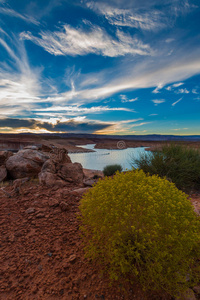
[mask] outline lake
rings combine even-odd
[[[119,150],[95,149],[94,149],[95,144],[88,144],[80,147],[95,150],[95,152],[81,153],[68,153],[73,163],[76,162],[81,163],[82,167],[87,169],[102,170],[103,170],[105,166],[115,164],[119,164],[122,166],[123,170],[130,169],[131,169],[131,165],[132,157],[137,158],[138,158],[140,154],[145,152],[146,147],[130,148]]]

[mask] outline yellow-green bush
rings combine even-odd
[[[162,179],[155,175],[151,176],[147,175],[142,171],[137,170],[125,173],[117,174],[112,178],[107,177],[101,180],[83,196],[80,206],[82,223],[81,229],[85,243],[85,249],[88,257],[98,259],[107,265],[110,275],[112,279],[118,279],[119,276],[127,274],[127,277],[136,277],[142,283],[143,287],[158,290],[164,290],[173,295],[194,284],[196,275],[198,271],[197,258],[199,256],[200,240],[200,223],[199,219],[194,212],[191,204],[186,195],[166,179]]]

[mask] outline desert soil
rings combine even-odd
[[[64,299],[69,300],[80,299],[106,299],[145,300],[172,299],[162,294],[144,293],[138,284],[131,285],[123,280],[114,283],[114,285],[110,286],[110,281],[106,273],[102,273],[102,268],[94,262],[89,261],[85,258],[79,230],[79,221],[77,217],[79,203],[81,196],[71,191],[77,187],[71,186],[70,188],[60,189],[56,187],[49,188],[41,186],[35,181],[25,183],[24,190],[24,195],[13,194],[11,185],[4,188],[11,196],[10,198],[2,192],[0,194],[0,300],[45,300]]]
[[[71,186],[65,189],[60,189],[56,187],[49,188],[41,186],[37,181],[32,181],[25,184],[23,196],[12,192],[12,186],[8,186],[4,189],[12,196],[8,197],[0,188],[0,300],[46,300],[63,299],[67,300],[84,299],[93,299],[156,300],[167,300],[172,299],[168,296],[163,294],[144,293],[138,284],[131,285],[122,279],[110,286],[110,281],[107,273],[102,273],[103,267],[94,262],[88,261],[85,257],[79,229],[80,224],[77,218],[78,209],[81,196],[82,195],[72,192],[77,186]],[[56,142],[70,151],[77,151],[76,145],[98,142],[84,139],[66,141],[64,139],[55,141],[49,140],[44,141],[38,138],[37,143],[51,144]],[[197,212],[200,212],[200,197],[199,193],[191,193],[193,203]],[[98,148],[106,146],[112,148],[117,147],[117,141],[100,141]],[[19,140],[13,139],[11,144],[7,143],[4,138],[5,147],[15,145],[17,150],[21,142],[21,137]],[[35,144],[36,140],[24,137],[22,142],[30,144]],[[126,147],[141,146],[140,142],[134,144],[126,142]]]

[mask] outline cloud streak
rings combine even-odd
[[[123,26],[135,28],[145,30],[152,31],[150,30],[156,31],[167,26],[167,19],[164,14],[160,11],[155,9],[150,11],[151,12],[145,11],[147,12],[137,12],[131,9],[125,9],[115,8],[110,6],[106,4],[93,2],[88,2],[87,7],[102,15],[107,19],[110,24],[118,26]]]
[[[179,99],[173,103],[172,102],[172,106],[174,106],[182,100],[184,98],[181,98]]]
[[[39,22],[32,17],[30,16],[21,14],[10,8],[2,7],[0,7],[0,14],[6,15],[8,16],[17,18],[22,20],[28,23],[31,23],[35,25],[39,25]]]
[[[61,113],[65,115],[75,115],[90,114],[107,112],[112,111],[118,111],[135,112],[133,111],[135,110],[122,107],[113,107],[103,106],[94,106],[89,108],[85,107],[77,106],[52,106],[50,107],[37,109],[33,110],[36,114],[41,114],[41,115],[45,113],[48,114],[49,112],[51,116],[55,115],[60,115]]]
[[[14,37],[9,39],[10,44],[1,38],[0,39],[0,45],[6,53],[8,59],[4,62],[0,63],[0,115],[10,114],[9,111],[13,113],[13,115],[22,113],[25,110],[30,111],[34,104],[40,101],[41,91],[40,78],[40,74],[41,70],[37,69],[32,69],[29,64],[23,42],[16,41]],[[7,60],[9,63],[8,65]]]
[[[165,99],[153,99],[155,100],[151,100],[154,104],[156,106],[159,104],[161,104],[165,102]]]
[[[134,102],[138,100],[138,97],[131,99],[127,99],[129,98],[125,95],[120,95],[121,101],[123,103],[125,103],[130,102],[128,103],[133,102]]]
[[[46,51],[55,56],[64,55],[75,56],[82,55],[80,56],[91,54],[101,55],[109,57],[114,57],[123,56],[128,54],[133,55],[153,55],[153,51],[148,44],[145,44],[137,38],[124,33],[118,29],[116,33],[116,38],[112,37],[102,28],[96,25],[86,22],[89,29],[78,28],[74,28],[69,25],[65,24],[59,31],[49,32],[51,31],[43,31],[40,33],[40,37],[33,36],[30,32],[22,32],[20,35],[21,39],[29,40],[41,47]]]

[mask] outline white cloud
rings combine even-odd
[[[194,94],[198,94],[197,89],[192,89],[192,93]]]
[[[5,41],[0,38],[0,44],[6,51],[9,58],[11,65],[8,65],[6,61],[0,64],[0,115],[4,116],[5,114],[9,114],[18,115],[26,110],[26,111],[30,111],[34,104],[40,101],[40,94],[41,90],[40,81],[40,70],[36,69],[32,70],[29,65],[25,50],[23,43],[14,43],[11,48]]]
[[[179,128],[175,129],[171,129],[174,131],[189,130],[188,129],[190,128]]]
[[[148,116],[157,116],[159,114],[151,114]]]
[[[129,127],[131,128],[145,125],[152,123],[150,122],[142,122],[138,124],[134,124]]]
[[[118,26],[126,26],[135,28],[139,28],[143,30],[155,30],[155,31],[159,30],[159,29],[167,26],[167,19],[163,13],[161,11],[153,9],[150,11],[137,11],[129,9],[123,9],[112,7],[104,3],[88,2],[86,6],[93,10],[102,15],[107,19],[110,24]]]
[[[176,40],[173,38],[169,38],[165,40],[166,43],[170,43]]]
[[[191,59],[185,59],[185,56],[176,57],[172,60],[161,62],[163,61],[156,57],[156,63],[152,65],[152,58],[147,58],[142,62],[135,62],[121,65],[113,69],[113,73],[105,73],[104,76],[105,76],[104,81],[100,80],[100,84],[93,88],[79,89],[72,89],[64,93],[50,97],[47,100],[53,103],[56,102],[71,104],[77,103],[80,105],[87,103],[98,101],[120,92],[129,90],[133,90],[143,88],[151,88],[157,86],[162,82],[163,87],[178,80],[184,80],[196,74],[200,73],[200,63],[199,54],[197,58],[194,52]],[[177,62],[175,66],[174,60]]]
[[[96,133],[103,134],[132,134],[135,132],[131,131],[132,126],[133,127],[139,127],[148,124],[149,122],[139,122],[140,121],[144,120],[141,118],[137,118],[139,119],[120,120],[122,121],[112,122],[110,122],[108,123],[113,125],[109,127],[111,128],[107,128],[102,130],[97,131]],[[105,124],[109,122],[103,122]]]
[[[122,103],[133,102],[137,101],[138,99],[138,97],[131,99],[127,99],[129,98],[125,95],[120,95],[121,101]]]
[[[165,99],[153,99],[155,100],[151,100],[154,104],[156,107],[159,103],[160,104],[165,102]]]
[[[175,92],[178,94],[186,94],[190,93],[185,87],[184,89],[180,89],[177,91]]]
[[[162,84],[158,84],[159,85],[155,88],[157,89],[155,89],[151,92],[156,94],[159,93],[160,93],[160,89],[164,88],[163,87],[163,85]]]
[[[179,99],[173,103],[172,102],[172,106],[174,106],[182,100],[184,98],[181,98]]]
[[[179,82],[181,83],[176,83],[171,86],[175,88],[181,86],[185,83]]]
[[[170,91],[175,90],[173,89],[181,86],[185,83],[181,82],[178,82],[180,83],[176,83],[171,85],[167,87],[166,86],[166,90]]]
[[[51,116],[67,115],[74,115],[89,114],[100,113],[108,111],[121,111],[134,112],[134,110],[132,109],[125,108],[121,107],[117,107],[99,106],[94,106],[89,108],[85,107],[77,106],[53,106],[46,108],[41,108],[32,110],[38,115],[43,115],[43,114]]]
[[[68,55],[72,56],[92,54],[101,55],[111,57],[123,56],[127,54],[136,55],[152,55],[153,52],[149,45],[145,44],[141,41],[135,37],[126,34],[119,30],[117,30],[116,34],[116,38],[111,37],[105,30],[98,26],[87,22],[90,28],[86,30],[82,28],[74,28],[67,24],[59,31],[52,32],[48,31],[44,31],[40,33],[40,37],[33,36],[30,32],[22,32],[20,35],[21,39],[29,40],[45,49],[48,53],[55,55]]]
[[[2,14],[13,17],[20,19],[28,23],[33,23],[31,24],[39,25],[39,22],[32,17],[27,15],[23,15],[17,12],[10,8],[2,7],[0,7],[0,14]]]

